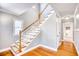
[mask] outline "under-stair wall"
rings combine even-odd
[[[57,40],[56,36],[57,38],[56,34],[57,36],[56,32],[57,34],[56,29],[56,20],[57,18],[55,13],[53,13],[48,19],[46,23],[43,25],[41,29],[42,33],[41,36],[42,34],[42,39],[41,44],[45,45],[56,50],[57,50]]]

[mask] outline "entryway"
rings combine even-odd
[[[62,30],[63,34],[63,41],[73,42],[73,22],[69,21],[65,22],[64,22],[62,26],[63,32]]]

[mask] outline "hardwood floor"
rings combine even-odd
[[[59,47],[57,52],[49,50],[49,49],[42,47],[38,47],[38,48],[31,51],[22,55],[23,56],[78,56],[78,55],[75,48],[73,43],[69,42],[62,42],[62,43]]]
[[[78,55],[75,48],[73,43],[69,42],[62,42],[62,43],[59,47],[57,51],[57,52],[51,50],[40,46],[37,48],[33,50],[22,55],[23,56],[78,56]],[[10,50],[8,51],[6,51],[2,53],[0,53],[0,56],[13,56],[13,55]]]
[[[13,53],[9,50],[6,51],[2,52],[1,51],[0,56],[13,56]]]
[[[29,52],[22,55],[23,56],[56,56],[56,52],[43,47],[39,47]],[[52,54],[52,52],[53,52],[53,53]]]
[[[62,42],[62,43],[58,49],[57,54],[59,56],[78,56],[77,52],[73,43],[69,42]]]

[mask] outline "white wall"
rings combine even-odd
[[[1,12],[0,15],[0,50],[6,48],[10,46],[12,42],[13,43],[14,42],[13,37],[13,23],[12,19],[13,17],[9,14],[8,14]]]
[[[76,21],[74,29],[75,29],[74,34],[74,40],[75,46],[77,50],[78,54],[79,52],[79,29],[78,31],[79,27],[79,19],[76,19]]]
[[[79,19],[74,20],[76,21],[74,29],[75,29],[74,34],[74,40],[75,46],[77,50],[77,51],[79,55]]]
[[[45,45],[52,48],[56,50],[57,48],[57,40],[56,36],[57,38],[56,25],[56,19],[57,19],[55,14],[53,14],[53,15],[49,17],[48,21],[43,25],[41,29],[42,33],[42,39],[41,44]]]

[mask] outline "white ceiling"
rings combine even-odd
[[[55,9],[55,10],[58,14],[58,15],[62,17],[68,15],[73,15],[77,5],[77,3],[54,3],[50,5]]]
[[[36,8],[38,4],[32,3],[0,3],[0,11],[1,11],[13,14],[20,15],[25,12],[28,12],[31,7],[32,9],[32,6],[36,6]]]
[[[40,4],[38,3],[0,3],[0,11],[1,11],[14,14],[19,15],[23,14],[24,12],[28,12],[29,10],[30,8],[31,10],[32,6],[36,6],[36,7]],[[78,7],[79,5],[79,4],[75,3],[51,3],[52,8],[54,8],[58,15],[62,17],[68,15],[73,15],[77,5]],[[78,11],[77,13],[79,13],[79,11]],[[79,7],[78,9],[79,10]]]

